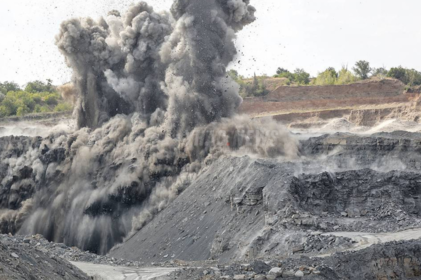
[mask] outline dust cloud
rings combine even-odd
[[[19,139],[11,137],[2,139],[5,143],[0,150],[2,158],[8,153],[9,158],[0,169],[5,175],[1,183],[11,191],[3,195],[0,216],[0,225],[3,232],[11,231],[26,234],[42,233],[47,239],[104,254],[132,232],[141,228],[166,206],[195,179],[200,170],[215,159],[230,154],[277,158],[294,158],[297,154],[297,143],[282,126],[271,120],[254,120],[241,116],[235,116],[236,109],[242,102],[237,84],[226,75],[226,68],[235,58],[237,52],[234,43],[236,33],[255,20],[255,10],[247,0],[175,0],[170,12],[157,12],[145,2],[136,3],[123,15],[116,11],[97,21],[89,18],[63,21],[56,43],[73,73],[72,84],[62,88],[62,94],[75,103],[76,130],[72,131],[53,131],[46,137],[29,139],[17,150],[9,151],[7,147],[15,145]]]

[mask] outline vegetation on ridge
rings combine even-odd
[[[23,116],[27,114],[34,113],[59,112],[72,110],[72,105],[64,101],[61,95],[57,91],[56,87],[51,84],[51,80],[47,80],[47,83],[39,81],[29,82],[23,90],[15,82],[8,82],[0,83],[0,117],[17,116]]]

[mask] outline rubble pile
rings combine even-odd
[[[57,248],[52,249],[53,245],[44,239],[39,237],[30,238],[7,236],[9,235],[0,235],[0,279],[31,280],[39,279],[70,280],[84,280],[91,279],[84,273],[74,266],[68,261],[53,252],[59,250],[60,244],[56,244]]]

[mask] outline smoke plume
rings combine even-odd
[[[175,0],[170,13],[154,11],[152,7],[143,2],[134,5],[122,16],[114,10],[105,18],[95,21],[91,19],[73,19],[63,22],[56,42],[68,65],[73,71],[73,89],[66,88],[63,92],[76,100],[75,114],[78,129],[72,133],[55,132],[44,138],[36,138],[21,149],[7,150],[6,145],[0,150],[9,155],[8,163],[0,163],[1,185],[9,191],[1,194],[2,201],[13,201],[1,207],[8,210],[0,212],[2,231],[11,230],[24,234],[41,233],[48,239],[104,254],[115,244],[123,241],[130,231],[141,228],[192,182],[201,168],[215,158],[228,154],[253,154],[264,157],[294,157],[297,152],[295,143],[284,129],[272,121],[254,121],[244,117],[233,117],[242,100],[238,94],[238,85],[226,75],[226,68],[236,55],[234,40],[237,32],[255,20],[255,10],[247,0]],[[8,146],[16,145],[19,139],[7,138]]]

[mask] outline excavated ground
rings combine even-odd
[[[18,242],[15,238],[11,237],[7,239],[0,235],[0,280],[12,279],[21,280],[34,280],[43,279],[60,280],[58,279],[72,280],[91,279],[87,275],[67,261],[62,258],[54,256],[50,254],[40,246],[28,244],[30,242]]]
[[[420,238],[418,227],[421,228],[421,134],[396,131],[392,133],[379,133],[371,135],[356,135],[348,133],[340,133],[307,138],[303,136],[300,142],[300,160],[287,162],[236,157],[221,158],[204,169],[195,181],[166,209],[136,234],[110,252],[110,256],[145,262],[161,262],[214,260],[221,264],[237,262],[249,263],[257,259],[269,263],[275,260],[288,262],[293,269],[284,269],[284,277],[296,275],[290,270],[299,270],[300,263],[313,267],[323,265],[313,259],[302,262],[303,258],[324,256],[344,252],[322,262],[325,269],[320,268],[317,275],[307,273],[311,279],[406,279],[419,277],[419,257],[412,247],[421,245],[420,241],[403,241],[386,245],[382,244],[366,249],[369,245],[394,240],[407,240]],[[196,270],[175,273],[181,278],[196,275],[194,279],[217,279],[223,275],[230,277],[242,272],[229,266],[226,274],[198,275]],[[353,267],[363,266],[359,273],[353,274]],[[247,271],[245,278],[254,276]],[[356,253],[351,251],[365,249]],[[265,275],[271,279],[267,270]]]
[[[166,265],[183,264],[192,267],[203,265],[203,269],[183,269],[173,273],[168,279],[229,279],[271,279],[293,277],[303,275],[310,279],[417,279],[421,262],[419,255],[421,220],[421,134],[400,131],[389,133],[381,133],[360,135],[348,133],[327,134],[322,136],[296,135],[299,140],[299,159],[288,161],[242,157],[226,156],[209,163],[186,190],[148,224],[110,252],[108,258],[122,259],[143,266],[159,263]],[[0,201],[2,209],[18,209],[20,203],[33,194],[35,185],[31,166],[24,166],[10,176],[11,180],[1,185]],[[13,158],[39,145],[41,138],[22,137],[0,137],[0,157]],[[62,152],[56,149],[46,150],[41,160],[54,163],[64,159]],[[4,233],[17,231],[19,226],[2,219],[0,228]],[[0,176],[5,176],[7,162],[0,162]],[[15,182],[25,183],[28,187],[13,188]],[[256,260],[259,273],[255,271]],[[88,264],[80,266],[91,269]],[[394,240],[402,241],[384,244]]]

